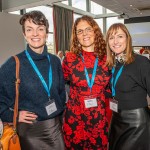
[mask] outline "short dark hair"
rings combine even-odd
[[[45,16],[41,11],[31,11],[27,13],[26,13],[21,17],[19,22],[22,26],[22,29],[25,34],[25,21],[27,20],[31,20],[34,24],[39,25],[44,25],[46,28],[46,33],[50,32],[49,31],[49,25],[48,21]]]

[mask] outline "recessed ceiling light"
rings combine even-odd
[[[131,3],[130,7],[134,6],[132,5]]]

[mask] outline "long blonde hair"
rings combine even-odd
[[[134,60],[134,54],[132,48],[132,39],[128,30],[124,24],[120,23],[116,23],[112,25],[111,25],[107,32],[106,37],[106,44],[107,58],[106,65],[111,68],[114,66],[115,62],[115,58],[114,54],[110,48],[109,43],[109,38],[112,34],[117,32],[119,30],[117,29],[121,29],[126,35],[127,41],[126,49],[125,50],[126,58],[124,63],[127,64],[129,64],[133,62]]]

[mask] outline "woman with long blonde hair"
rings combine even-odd
[[[107,66],[112,69],[112,76],[111,80],[112,94],[113,98],[110,102],[110,109],[113,110],[112,118],[110,126],[109,141],[109,150],[150,150],[150,141],[149,143],[150,135],[150,112],[148,108],[147,99],[146,101],[147,93],[150,97],[150,62],[147,58],[137,54],[134,54],[132,47],[132,40],[130,34],[125,25],[120,23],[117,23],[110,26],[107,33],[106,37],[107,49]]]

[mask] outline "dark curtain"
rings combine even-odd
[[[0,0],[0,12],[2,12],[2,0]]]
[[[63,51],[64,54],[65,52],[65,50],[69,50],[70,46],[70,41],[72,29],[73,21],[73,11],[54,5],[53,8],[53,14],[54,30],[55,44],[56,50],[56,54],[59,51]]]

